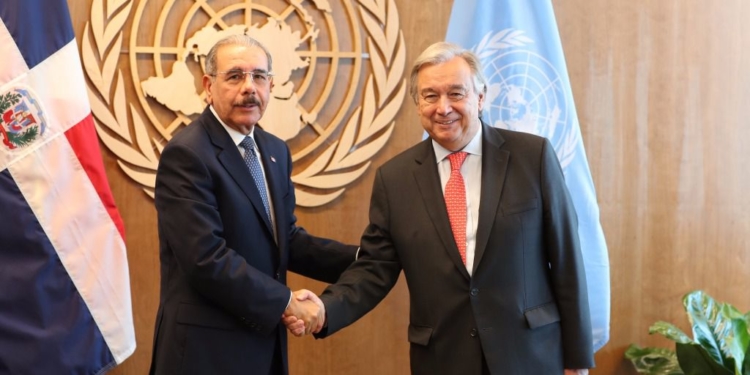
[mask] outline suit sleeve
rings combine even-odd
[[[397,282],[401,270],[401,266],[396,249],[390,235],[389,224],[389,213],[387,187],[379,170],[375,178],[370,208],[370,222],[362,237],[359,258],[342,274],[340,279],[324,291],[321,298],[325,305],[327,317],[327,328],[315,337],[326,337],[353,323],[375,307],[389,292]]]
[[[297,220],[293,210],[296,206],[295,190],[291,179],[292,163],[292,158],[287,145],[281,144],[286,150],[287,157],[286,169],[287,173],[286,178],[288,196],[284,202],[287,209],[286,215],[290,218],[288,227],[290,243],[290,252],[288,270],[310,278],[330,284],[336,282],[341,275],[352,263],[355,259],[358,246],[344,244],[334,240],[311,235],[303,228],[296,225]]]
[[[544,206],[544,234],[550,262],[553,287],[561,318],[564,361],[565,368],[572,369],[590,368],[594,366],[593,353],[593,343],[585,271],[579,242],[577,218],[574,206],[565,183],[564,176],[554,150],[549,141],[545,139],[542,149],[541,177]]]
[[[332,240],[311,235],[301,227],[294,227],[291,239],[291,253],[289,263],[289,270],[307,277],[330,284],[336,282],[344,271],[354,262],[358,246],[348,245]]]
[[[223,223],[218,208],[217,198],[214,192],[214,182],[207,166],[195,152],[181,144],[166,147],[161,157],[156,183],[155,204],[158,212],[161,241],[166,243],[173,253],[173,259],[184,272],[190,286],[201,295],[235,316],[247,325],[261,332],[270,334],[277,325],[290,297],[290,290],[280,282],[249,265],[246,260],[233,249],[228,247],[223,236],[225,225],[232,225],[237,223]]]

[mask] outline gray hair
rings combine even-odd
[[[217,74],[217,68],[216,55],[220,47],[228,45],[241,45],[249,47],[259,47],[265,52],[268,63],[268,71],[272,72],[272,58],[268,49],[257,40],[247,35],[231,35],[221,39],[211,48],[206,57],[205,70],[206,74],[213,76]]]
[[[476,94],[482,93],[485,94],[487,90],[486,80],[482,71],[483,69],[478,57],[472,52],[452,43],[444,42],[438,42],[431,45],[421,53],[412,66],[410,77],[410,94],[415,102],[418,103],[417,80],[417,76],[420,69],[425,66],[429,66],[444,63],[456,57],[460,57],[466,61],[470,68],[473,78],[474,90]]]

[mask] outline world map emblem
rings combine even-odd
[[[490,32],[472,49],[482,61],[488,85],[483,112],[484,117],[492,126],[512,130],[536,134],[549,139],[556,151],[563,170],[570,164],[575,154],[575,149],[579,135],[575,130],[578,126],[570,126],[570,122],[578,120],[569,108],[573,105],[565,93],[559,73],[553,64],[541,55],[525,46],[535,42],[521,30],[513,29],[505,29],[498,32]]]
[[[291,150],[294,169],[292,177],[298,205],[312,207],[325,205],[338,197],[369,168],[371,158],[386,144],[395,126],[394,119],[405,97],[405,44],[399,26],[398,12],[394,0],[342,0],[190,1],[156,0],[135,2],[130,0],[94,0],[82,40],[82,55],[97,132],[104,145],[117,156],[119,167],[152,197],[159,155],[165,144],[205,109],[205,94],[201,85],[206,55],[215,42],[228,35],[248,34],[268,47],[273,59],[274,87],[265,113],[259,124],[266,130],[286,141]]]
[[[43,110],[36,97],[33,93],[30,88],[21,86],[14,87],[0,94],[0,139],[5,150],[16,150],[28,147],[44,133],[47,126]]]

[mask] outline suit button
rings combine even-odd
[[[275,277],[276,280],[279,280],[280,278],[280,273],[278,272],[276,272]]]
[[[471,296],[477,296],[479,292],[480,291],[476,288],[472,288],[470,292]]]
[[[478,333],[477,329],[472,329],[470,335],[472,337],[477,337]]]

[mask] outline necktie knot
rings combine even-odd
[[[455,152],[448,155],[449,160],[451,165],[451,169],[452,171],[459,170],[461,170],[460,169],[468,154],[467,152],[459,151],[460,152]]]
[[[247,136],[240,142],[239,146],[243,148],[246,152],[252,152],[254,155],[254,150],[256,146],[254,141],[252,137],[248,136]]]

